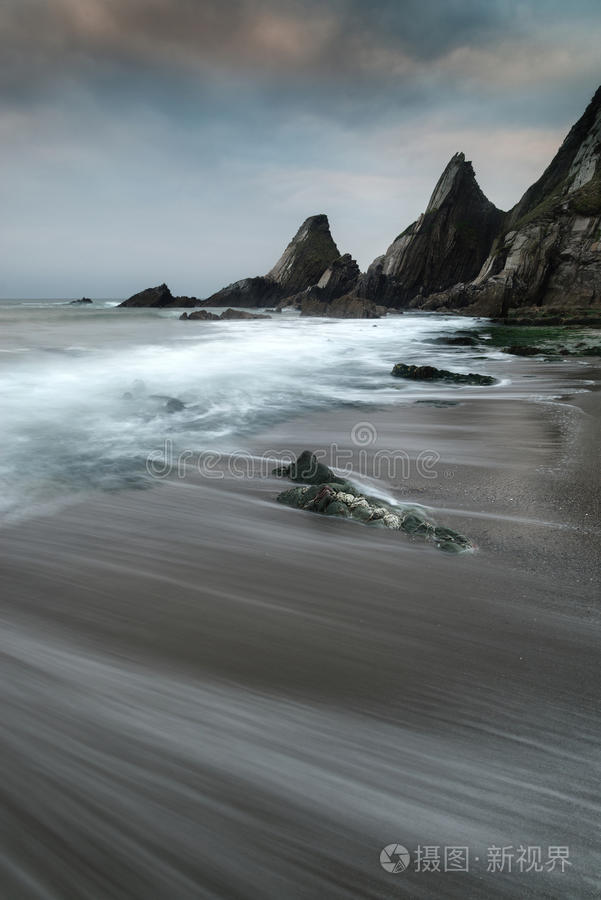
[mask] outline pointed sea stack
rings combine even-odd
[[[270,305],[279,301],[284,297],[296,294],[317,283],[325,271],[341,255],[331,235],[327,215],[319,214],[306,219],[273,268],[264,276],[243,279],[224,288],[205,300],[203,306],[238,306],[253,307]]]
[[[416,297],[429,294],[474,278],[489,252],[495,236],[498,232],[504,214],[486,198],[477,184],[471,162],[466,162],[464,153],[456,153],[449,162],[435,188],[425,212],[392,243],[385,254],[374,261],[360,280],[358,293],[389,306],[405,306]]]
[[[539,180],[528,189],[520,201],[509,213],[488,257],[477,277],[470,283],[457,285],[449,291],[429,299],[428,308],[451,308],[482,315],[503,316],[516,307],[531,314],[585,312],[601,307],[601,88],[599,88],[583,115],[570,131],[556,155]]]

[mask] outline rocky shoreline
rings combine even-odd
[[[382,309],[416,309],[448,311],[532,323],[546,317],[547,324],[598,324],[601,320],[601,91],[600,87],[541,177],[508,213],[496,208],[480,190],[472,165],[461,152],[454,154],[437,183],[424,213],[404,230],[363,274],[349,252],[341,254],[332,236],[326,214],[307,217],[269,273],[236,281],[204,299],[173,295],[165,284],[144,290],[122,302],[121,307],[252,307],[296,308],[304,315],[349,318],[374,318],[383,314]]]

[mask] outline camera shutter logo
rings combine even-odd
[[[380,854],[380,863],[383,869],[392,874],[397,874],[406,871],[410,864],[410,853],[404,846],[397,843],[393,843],[384,847]]]

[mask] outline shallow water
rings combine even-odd
[[[274,315],[271,320],[250,322],[179,322],[179,311],[123,310],[114,308],[116,301],[100,301],[92,307],[71,307],[60,301],[1,301],[0,306],[0,416],[4,436],[0,451],[0,515],[14,517],[48,502],[68,498],[76,491],[145,485],[147,456],[160,454],[168,440],[172,453],[246,449],[249,436],[276,422],[306,413],[339,408],[397,404],[400,397],[427,397],[433,388],[390,378],[390,371],[395,361],[426,362],[463,371],[495,372],[505,386],[523,394],[524,384],[511,385],[511,359],[494,348],[445,347],[434,342],[443,335],[477,329],[479,320],[419,314],[387,317],[377,321],[339,321],[299,318],[294,314]],[[500,388],[474,388],[461,395],[498,394]],[[453,388],[436,386],[435,396],[458,396]],[[168,409],[168,398],[174,398],[184,408]]]
[[[580,426],[587,414],[551,399],[566,393],[565,364],[515,360],[499,352],[431,343],[445,333],[480,327],[476,320],[410,314],[373,322],[332,322],[283,316],[265,322],[189,323],[169,313],[2,303],[0,307],[2,442],[0,449],[4,517],[0,545],[0,676],[2,779],[0,883],[1,900],[356,900],[598,897],[600,893],[598,668],[599,626],[596,572],[595,465],[578,479]],[[239,477],[230,459],[273,460],[301,447],[329,447],[333,441],[347,453],[357,479],[382,496],[426,503],[441,521],[475,536],[480,549],[473,557],[447,557],[419,540],[289,509],[273,501],[282,484],[263,470],[258,478]],[[379,865],[380,851],[391,842],[417,847],[469,847],[469,872],[387,872]],[[409,385],[389,378],[392,364],[400,359],[492,374],[500,380],[494,388]],[[192,463],[168,480],[148,479],[145,456],[163,448],[167,437],[176,451],[223,450],[220,479],[202,477]],[[568,871],[488,871],[489,849],[522,846],[569,849]],[[376,477],[378,449],[404,449],[412,465],[406,478]],[[424,447],[438,451],[434,480],[416,473],[413,462]],[[168,414],[159,395],[181,399],[186,408]],[[587,368],[569,391],[587,389]],[[151,484],[153,491],[113,490]]]
[[[3,708],[3,809],[8,830],[0,863],[3,896],[14,898],[81,898],[269,900],[284,898],[549,898],[598,896],[599,754],[595,678],[599,626],[572,609],[582,589],[574,584],[569,598],[556,575],[517,573],[508,557],[451,558],[394,533],[384,533],[291,510],[273,503],[274,485],[198,484],[166,483],[154,492],[103,495],[60,514],[4,530],[4,601],[0,692]],[[395,841],[416,853],[418,846],[469,846],[472,863],[467,873],[408,872],[393,877],[379,867],[380,850]],[[522,846],[568,846],[571,866],[567,872],[488,872],[489,847]]]

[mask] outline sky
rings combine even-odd
[[[350,252],[364,269],[426,206],[435,183],[451,156],[460,150],[472,161],[482,190],[497,206],[508,210],[541,173],[601,82],[600,0],[517,2],[513,0],[56,0],[3,0],[0,10],[0,204],[0,297],[124,297],[165,280],[174,293],[203,297],[236,279],[268,272],[306,216],[326,212],[340,252]]]

